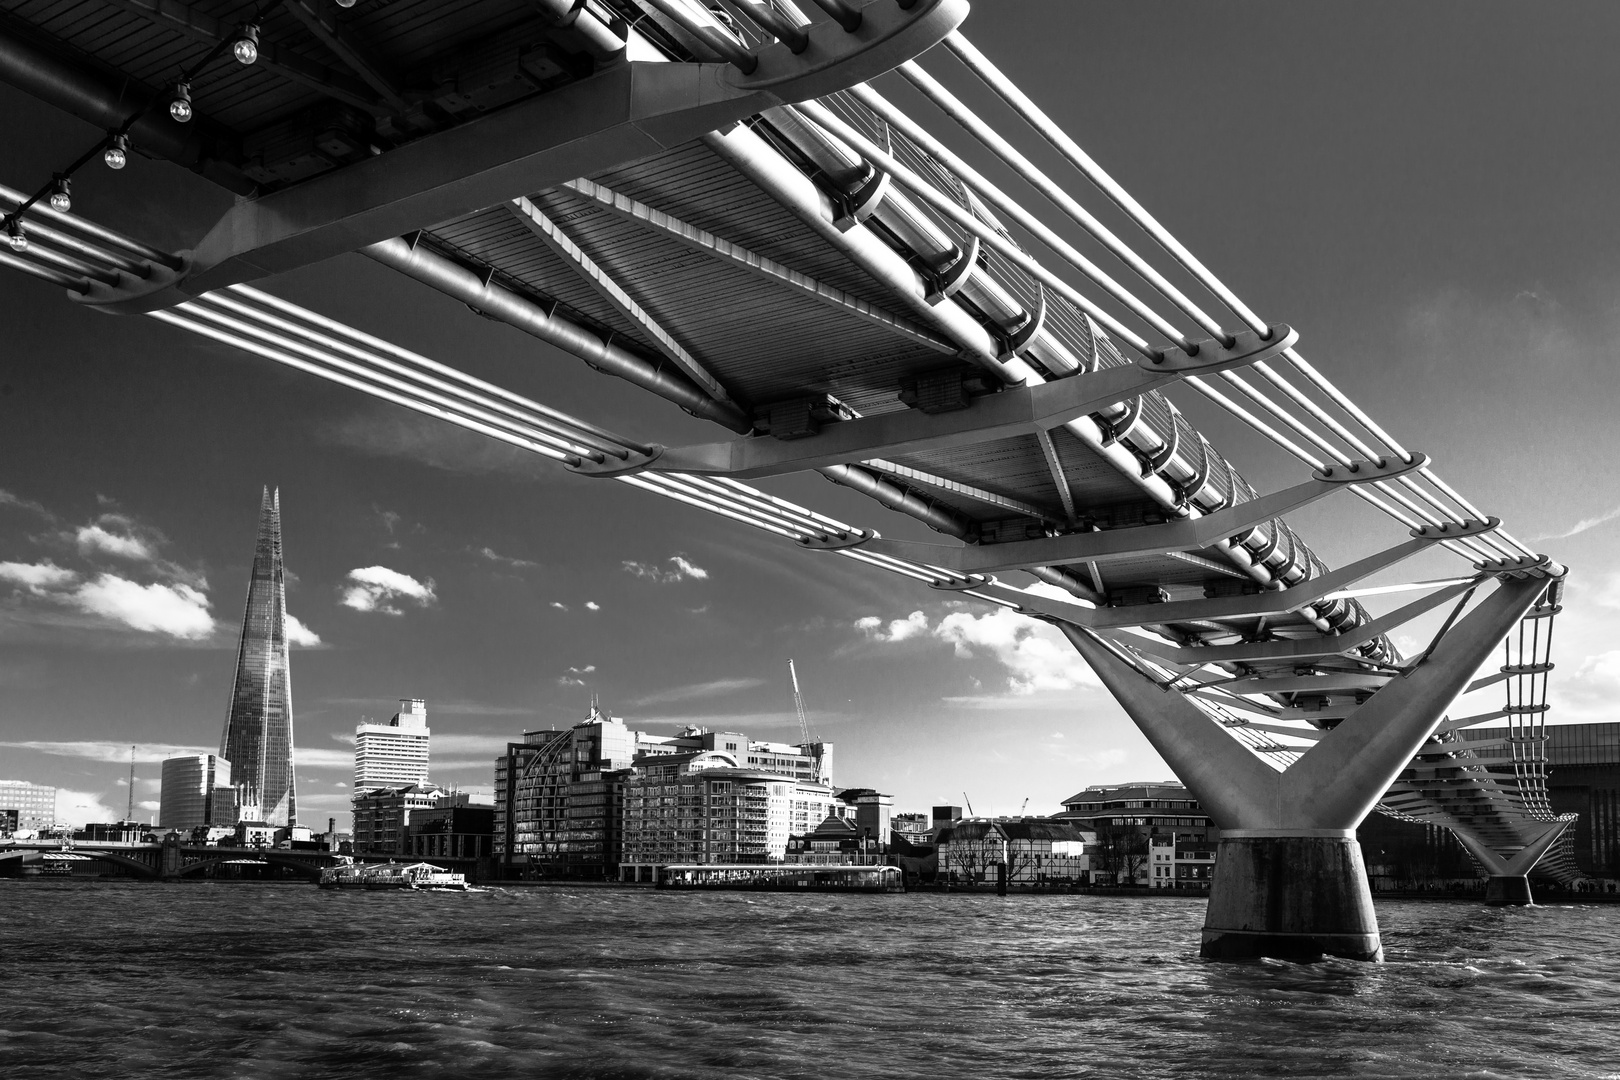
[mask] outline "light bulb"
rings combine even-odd
[[[256,24],[249,23],[243,26],[233,46],[233,53],[238,62],[244,65],[251,65],[255,63],[258,57],[258,46],[259,30]]]
[[[7,230],[9,243],[12,250],[20,253],[26,250],[28,246],[28,240],[20,220],[13,220],[8,226]]]
[[[349,9],[355,6],[357,0],[334,0],[339,8]]]
[[[114,137],[104,154],[104,161],[109,168],[116,170],[122,169],[126,166],[130,143],[127,135],[119,134]]]
[[[175,87],[172,99],[169,106],[169,112],[174,120],[181,123],[188,122],[194,114],[189,91],[189,84],[185,82],[178,82]]]
[[[72,206],[71,193],[71,183],[68,178],[58,176],[54,182],[49,199],[49,206],[54,210],[60,213],[66,213],[70,211]]]

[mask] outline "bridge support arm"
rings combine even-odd
[[[1466,829],[1453,829],[1453,833],[1488,875],[1486,903],[1493,906],[1527,905],[1533,902],[1528,875],[1574,821],[1573,817],[1546,823],[1546,827],[1536,834],[1517,852],[1510,856],[1504,856],[1485,844]]]

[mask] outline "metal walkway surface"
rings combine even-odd
[[[1467,689],[1507,691],[1501,709],[1440,721],[1382,800],[1383,811],[1451,827],[1483,864],[1535,861],[1566,825],[1547,805],[1543,745],[1551,635],[1565,569],[1521,543],[1361,410],[1297,350],[1295,329],[1261,318],[1172,236],[961,33],[964,0],[730,0],[544,0],[471,4],[6,0],[0,3],[0,77],[108,130],[77,167],[126,150],[170,159],[246,196],[187,252],[162,252],[51,205],[61,185],[0,193],[14,243],[0,264],[61,284],[76,301],[148,316],[543,455],[578,473],[638,487],[829,553],[1056,623],[1182,699],[1271,769],[1286,771],[1384,687],[1418,669],[1488,581],[1543,580],[1498,674]],[[617,434],[286,302],[249,283],[348,251],[360,253],[718,425],[713,443],[667,448]],[[1333,570],[1286,521],[1291,513],[1327,496],[1354,497],[1409,530],[1409,540]],[[908,543],[779,499],[745,481],[813,470],[943,534],[942,544]],[[1195,408],[1257,433],[1300,466],[1296,485],[1265,493],[1243,478],[1182,411]],[[1375,617],[1356,585],[1436,545],[1461,558],[1454,577],[1414,584],[1419,596]],[[1013,134],[982,118],[931,72],[959,64],[1025,123]],[[1398,627],[1450,608],[1428,651],[1404,658],[1391,640]],[[1009,192],[949,147],[966,139],[1019,184]],[[1117,236],[1084,203],[1100,197],[1134,229]],[[1469,742],[1468,727],[1507,717],[1511,738]],[[907,112],[872,82],[881,77],[930,107]],[[1065,160],[1063,176],[1042,171],[1029,155]],[[1566,879],[1578,873],[1564,850],[1548,866]]]

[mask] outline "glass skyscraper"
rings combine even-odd
[[[233,691],[219,754],[231,763],[232,779],[244,807],[259,806],[261,819],[273,825],[296,824],[296,800],[293,766],[293,732],[279,492],[264,488],[258,537],[242,629]]]

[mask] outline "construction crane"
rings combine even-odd
[[[796,672],[794,661],[790,657],[788,664],[792,685],[794,702],[803,742],[807,747],[813,742]]]
[[[971,803],[971,801],[964,789],[963,794],[965,803],[970,817],[975,815]]]
[[[133,821],[134,785],[135,776],[134,772],[136,747],[132,744],[130,754],[130,762],[127,805],[125,821]]]
[[[1027,808],[1029,797],[1026,797],[1023,801],[1020,809],[1019,816],[1023,817]]]

